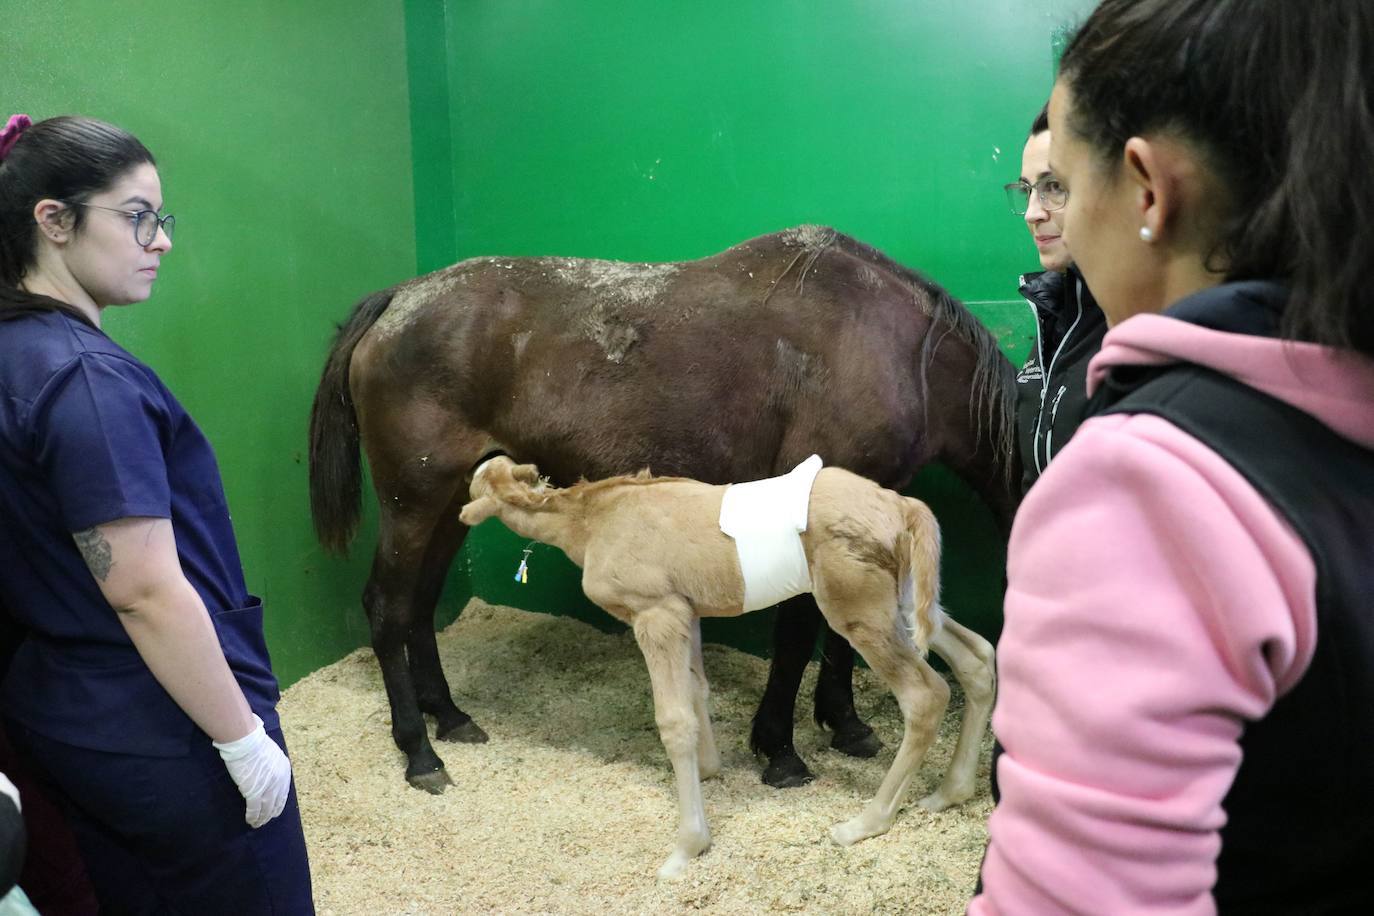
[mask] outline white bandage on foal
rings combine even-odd
[[[727,487],[723,498],[719,521],[722,532],[734,539],[745,586],[744,612],[768,607],[793,596],[811,591],[812,583],[800,535],[807,527],[810,494],[815,478],[822,466],[821,457],[813,455],[786,475]]]

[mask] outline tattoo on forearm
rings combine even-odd
[[[97,527],[73,534],[76,544],[92,573],[101,583],[106,580],[113,565],[112,547]]]

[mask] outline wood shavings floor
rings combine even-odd
[[[890,834],[845,849],[829,841],[829,826],[858,812],[877,787],[901,736],[896,702],[866,668],[855,672],[856,705],[887,745],[874,760],[855,760],[828,749],[828,737],[809,720],[816,666],[811,665],[798,705],[797,748],[819,778],[806,787],[781,791],[764,785],[747,743],[750,721],[766,680],[767,661],[725,647],[706,645],[705,662],[712,689],[712,716],[723,760],[722,776],[703,784],[714,846],[677,881],[659,882],[654,875],[675,840],[676,804],[672,773],[655,728],[647,671],[631,634],[607,635],[575,620],[492,606],[475,598],[437,641],[454,696],[492,738],[488,745],[435,744],[455,784],[438,797],[407,786],[403,758],[391,740],[388,708],[378,666],[371,651],[363,648],[285,690],[280,707],[295,769],[320,914],[589,913],[963,913],[981,860],[991,802],[985,787],[991,740],[985,739],[980,768],[981,793],[967,804],[935,815],[914,803],[934,788],[952,751],[962,705],[957,686],[944,725]]]

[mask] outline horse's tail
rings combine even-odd
[[[360,513],[361,477],[359,450],[360,438],[349,383],[349,365],[358,341],[390,304],[395,289],[388,289],[368,295],[358,303],[345,323],[339,329],[324,367],[311,411],[309,435],[309,477],[311,510],[317,538],[326,549],[340,554],[345,551],[357,528]]]
[[[943,612],[939,604],[939,584],[941,545],[941,533],[934,515],[925,503],[911,497],[902,497],[904,529],[898,536],[896,544],[899,604],[903,622],[918,649],[924,654],[941,624]]]

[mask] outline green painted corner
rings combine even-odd
[[[454,262],[456,249],[456,221],[452,159],[453,143],[448,75],[448,27],[445,3],[434,0],[405,0],[404,6],[415,222],[416,272],[421,275]]]

